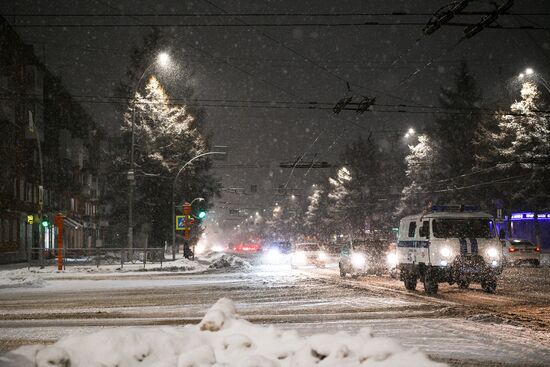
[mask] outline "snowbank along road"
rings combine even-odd
[[[497,295],[486,294],[476,287],[467,291],[442,285],[439,296],[429,297],[424,295],[420,285],[417,292],[406,292],[400,282],[387,277],[368,276],[357,279],[340,279],[335,269],[312,269],[292,270],[285,266],[256,266],[245,270],[228,272],[216,271],[200,274],[156,273],[126,274],[122,277],[116,274],[52,274],[37,288],[0,288],[0,348],[4,352],[23,344],[48,343],[73,332],[94,331],[108,327],[135,325],[149,327],[198,323],[207,309],[219,299],[225,297],[233,299],[242,317],[257,324],[274,324],[283,329],[296,329],[302,335],[324,332],[347,331],[355,334],[361,327],[371,327],[375,336],[395,337],[406,347],[417,347],[436,360],[459,366],[550,366],[550,268],[509,268],[501,277]]]

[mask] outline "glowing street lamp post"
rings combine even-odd
[[[176,175],[174,179],[172,191],[172,222],[171,226],[175,226],[176,222],[175,193],[176,184],[179,176],[189,164],[195,160],[204,156],[211,155],[225,155],[227,152],[208,152],[197,155],[185,163],[179,170]],[[175,242],[176,234],[176,228],[171,227],[172,229],[172,259],[175,260],[176,248]],[[201,198],[197,198],[192,201],[194,201]]]

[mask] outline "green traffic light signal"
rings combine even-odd
[[[206,212],[204,211],[200,211],[198,216],[201,220],[202,219],[206,217]]]
[[[42,222],[41,220],[41,225],[44,227],[48,227],[49,225],[49,223],[48,218],[43,218]]]

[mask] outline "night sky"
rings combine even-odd
[[[304,153],[318,153],[320,159],[335,163],[342,147],[360,134],[366,136],[372,131],[376,139],[400,136],[411,126],[419,130],[434,117],[426,113],[387,113],[397,104],[438,106],[439,86],[451,83],[455,69],[461,59],[467,61],[480,86],[487,106],[504,108],[519,95],[516,76],[528,66],[550,79],[550,32],[546,30],[502,29],[485,29],[470,39],[457,43],[462,38],[464,27],[445,26],[429,36],[423,36],[422,29],[432,13],[450,2],[444,1],[239,1],[202,0],[198,1],[110,1],[106,0],[74,1],[51,0],[37,1],[12,0],[0,2],[0,10],[25,41],[34,45],[36,52],[54,74],[61,77],[71,93],[77,96],[109,97],[115,95],[114,84],[123,77],[129,61],[128,51],[154,25],[164,25],[160,28],[174,39],[170,54],[190,71],[176,74],[177,78],[161,75],[161,81],[176,90],[182,78],[193,85],[207,112],[206,126],[200,127],[204,132],[213,134],[213,144],[229,145],[230,159],[221,165],[259,164],[261,169],[238,167],[216,170],[226,187],[245,187],[251,184],[274,187],[287,183],[290,170],[279,171],[278,163]],[[542,28],[550,26],[550,2],[542,0],[517,0],[509,12],[520,15],[502,15],[495,24],[505,27],[529,26]],[[348,95],[376,97],[376,104],[388,105],[360,115],[351,110],[334,117],[329,105]],[[119,118],[108,103],[83,103],[93,117],[111,132],[117,131]],[[304,188],[329,173],[325,170],[316,170],[304,178],[305,170],[298,170],[289,181],[289,187]],[[184,14],[227,13],[333,14],[331,16],[219,16],[185,17]],[[494,9],[488,1],[471,2],[466,10],[474,12]],[[325,102],[327,110],[296,108],[301,102]],[[260,101],[293,102],[292,108],[276,103],[270,108],[254,108]],[[456,17],[455,22],[476,23],[482,14]],[[394,12],[420,14],[413,16],[369,16],[365,14]],[[221,107],[228,104],[243,105],[227,100],[250,101],[249,107],[233,108]],[[420,72],[405,82],[400,82],[418,68]],[[257,200],[265,203],[273,199],[264,195]],[[36,26],[55,24],[70,25],[66,27]],[[376,25],[356,25],[364,22],[380,22]],[[127,15],[123,17],[109,17],[105,14]],[[364,14],[344,17],[342,13]],[[93,23],[93,27],[74,26]],[[252,197],[242,198],[250,204]],[[65,14],[89,16],[58,16]],[[279,26],[260,26],[267,23]],[[417,24],[396,25],[404,22]]]

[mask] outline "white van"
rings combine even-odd
[[[445,282],[452,284],[457,283],[460,288],[467,288],[471,282],[479,282],[484,290],[491,293],[496,290],[497,282],[496,276],[502,272],[502,246],[499,240],[495,235],[495,229],[492,216],[473,207],[461,205],[451,206],[434,206],[428,211],[421,214],[404,217],[400,222],[397,251],[397,259],[400,272],[400,279],[404,281],[405,288],[409,290],[415,290],[418,280],[424,283],[424,288],[427,294],[437,294],[438,283]]]

